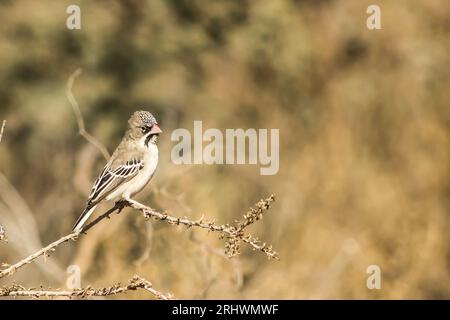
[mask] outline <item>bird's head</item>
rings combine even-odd
[[[159,126],[154,116],[150,112],[146,111],[136,111],[130,118],[128,122],[129,124],[129,128],[131,132],[131,136],[135,139],[139,140],[145,137],[144,143],[147,147],[149,143],[156,144],[159,135],[162,131]]]

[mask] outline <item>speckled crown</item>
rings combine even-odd
[[[157,122],[155,118],[150,112],[146,111],[136,111],[131,117],[129,121],[129,122],[132,126],[132,124],[138,125],[136,124],[141,124],[145,126],[150,127]]]

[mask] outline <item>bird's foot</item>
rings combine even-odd
[[[126,198],[123,200],[122,201],[126,202],[128,206],[132,206],[136,208],[136,207],[138,208],[142,207],[142,204],[130,198]]]
[[[119,213],[127,206],[129,206],[129,202],[126,200],[120,200],[116,202],[115,205],[118,210],[117,214],[118,213]]]

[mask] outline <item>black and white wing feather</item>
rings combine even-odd
[[[137,175],[144,165],[143,160],[139,160],[135,157],[134,159],[124,162],[117,165],[113,162],[106,165],[95,182],[88,199],[87,204],[85,209],[76,222],[73,230],[80,230],[95,208],[97,204],[118,188],[121,185],[129,181]]]
[[[128,181],[135,177],[139,171],[143,168],[144,164],[142,160],[133,159],[126,162],[118,166],[114,167],[108,165],[104,168],[99,176],[95,182],[88,199],[88,204],[90,203],[95,204],[102,200],[123,183]]]

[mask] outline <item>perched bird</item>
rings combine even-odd
[[[89,195],[85,209],[76,222],[73,231],[79,232],[99,203],[104,200],[110,200],[117,201],[121,200],[132,201],[131,197],[142,190],[151,179],[156,169],[158,162],[158,153],[157,142],[159,134],[162,132],[155,118],[150,112],[144,111],[136,111],[128,121],[129,126],[121,142],[96,180]]]

